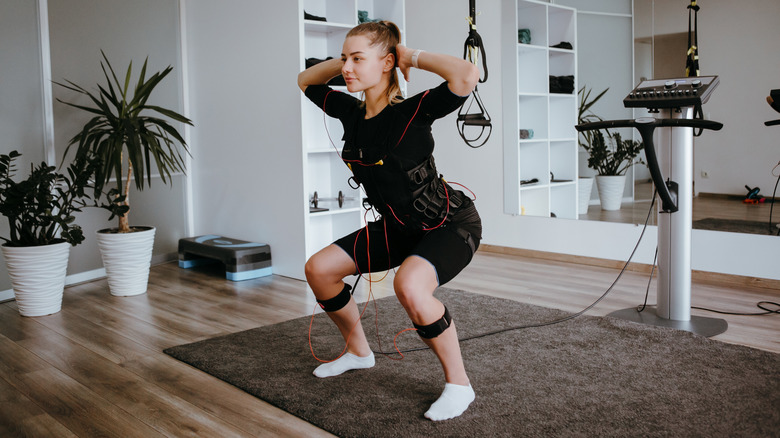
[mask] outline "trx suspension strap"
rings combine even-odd
[[[691,4],[687,6],[688,12],[688,50],[686,56],[686,70],[685,68],[686,77],[697,77],[700,75],[698,50],[698,12],[700,8],[697,4],[696,0],[691,0]],[[695,105],[693,119],[703,119],[703,111],[701,105]],[[694,137],[702,135],[703,129],[694,130]]]
[[[696,4],[696,0],[692,0],[689,6],[687,6],[689,14],[688,21],[688,48],[686,62],[686,77],[698,77],[700,74],[699,68],[698,45],[698,32],[697,27],[699,6]],[[691,20],[693,14],[693,28],[691,25]]]
[[[458,113],[456,122],[460,135],[467,145],[473,148],[477,148],[485,144],[489,138],[492,131],[491,119],[480,98],[476,85],[470,97],[464,104],[463,104]],[[479,66],[478,60],[481,53],[482,61],[482,69],[485,75],[479,79],[479,83],[483,83],[487,80],[488,72],[485,49],[481,38],[476,29],[476,0],[470,0],[470,14],[467,18],[469,25],[469,34],[464,45],[464,57],[463,58]],[[474,126],[480,128],[479,133],[475,138],[467,138],[465,130],[467,126]],[[475,103],[477,112],[470,112]]]

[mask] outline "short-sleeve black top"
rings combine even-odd
[[[407,172],[431,158],[434,148],[434,140],[430,128],[434,121],[445,116],[460,107],[467,98],[453,93],[445,82],[435,88],[422,92],[395,104],[386,106],[379,114],[367,119],[364,106],[360,100],[346,93],[336,91],[325,85],[309,85],[304,94],[330,116],[340,120],[344,129],[342,159],[349,164],[356,180],[363,185],[370,202],[384,215],[388,214],[388,205],[395,216],[415,214],[411,206],[413,194],[409,187]]]

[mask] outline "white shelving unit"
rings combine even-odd
[[[577,103],[576,9],[530,0],[502,1],[502,87],[505,97],[503,105],[504,119],[504,208],[506,213],[516,215],[552,216],[574,219],[578,218],[577,209],[578,155],[576,126],[577,120]],[[569,94],[552,93],[549,85],[551,76],[565,76],[574,75],[574,91]],[[518,29],[530,29],[531,43],[519,43]],[[572,43],[573,49],[549,47],[562,42]],[[520,130],[533,131],[532,137],[520,139]]]
[[[304,188],[306,225],[305,229],[306,259],[337,239],[359,228],[363,223],[362,192],[349,186],[350,171],[340,158],[343,130],[340,122],[327,116],[305,96],[301,94],[302,133],[304,157]],[[390,20],[397,24],[403,36],[405,31],[405,0],[298,0],[301,7],[301,70],[305,69],[305,59],[312,58],[323,59],[340,56],[345,37],[349,30],[358,24],[358,10],[367,11],[370,19]],[[310,203],[315,191],[320,199],[318,206],[329,210],[316,212],[310,211]],[[304,19],[304,12],[319,17],[324,17],[327,21],[310,20]],[[336,199],[340,191],[346,199],[341,207]],[[346,93],[346,87],[334,87]]]

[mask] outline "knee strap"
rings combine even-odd
[[[351,298],[351,286],[345,283],[343,288],[341,292],[334,297],[329,299],[323,300],[317,300],[317,301],[322,309],[327,312],[333,312],[337,311],[341,309],[347,305]]]
[[[443,316],[440,319],[433,323],[425,326],[423,326],[413,323],[414,326],[417,330],[419,336],[426,339],[430,339],[438,337],[442,333],[451,325],[451,317],[445,305]]]

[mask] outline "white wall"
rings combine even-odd
[[[701,75],[715,74],[720,77],[720,85],[704,109],[705,117],[725,123],[722,131],[697,141],[695,151],[695,175],[707,170],[709,178],[698,178],[696,184],[698,192],[746,194],[745,185],[761,188],[764,195],[769,197],[777,178],[772,176],[771,170],[780,160],[780,127],[765,127],[764,121],[780,118],[780,114],[769,107],[765,100],[771,89],[780,88],[780,58],[777,47],[780,37],[780,2],[773,0],[754,0],[735,2],[720,0],[702,4],[699,14],[699,44]],[[723,32],[731,28],[734,32]]]
[[[189,61],[190,105],[195,126],[192,130],[194,211],[195,235],[217,234],[271,245],[273,273],[302,278],[304,245],[304,209],[302,167],[303,156],[300,111],[301,94],[296,82],[301,62],[299,58],[298,4],[291,1],[230,0],[217,2],[210,0],[186,0],[187,34],[187,54]]]

